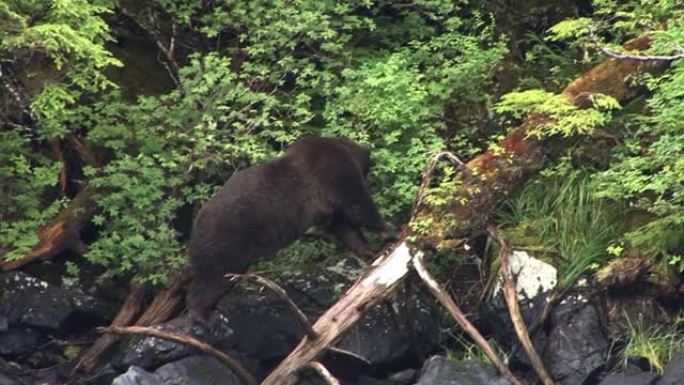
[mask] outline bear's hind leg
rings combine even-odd
[[[186,304],[191,318],[202,323],[207,324],[216,305],[219,301],[233,285],[227,278],[224,278],[222,273],[218,274],[214,273],[210,275],[206,274],[201,275],[199,279],[193,279],[188,292],[186,300]]]

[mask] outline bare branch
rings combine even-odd
[[[503,287],[503,294],[508,307],[515,331],[520,342],[527,354],[536,373],[545,385],[553,385],[554,383],[551,377],[548,373],[540,357],[534,348],[528,333],[527,327],[521,314],[519,306],[515,286],[508,261],[509,250],[497,228],[492,225],[488,225],[487,230],[491,236],[499,245],[500,249],[499,254],[503,278],[504,282]]]
[[[340,383],[328,370],[324,365],[317,361],[313,361],[308,364],[308,366],[315,371],[325,380],[327,384],[332,385],[340,385]]]
[[[248,385],[259,385],[256,380],[237,360],[205,343],[191,336],[153,328],[149,327],[136,326],[122,327],[111,326],[109,327],[100,327],[95,330],[102,333],[127,334],[131,334],[146,335],[164,339],[186,345],[212,355],[221,361],[235,373],[242,381]]]
[[[371,361],[367,358],[359,354],[343,349],[337,347],[331,346],[328,350],[339,354],[348,356],[363,362],[366,364],[370,365]]]
[[[183,90],[182,85],[178,77],[178,72],[180,67],[174,56],[177,36],[177,25],[173,23],[170,40],[168,47],[163,43],[156,11],[151,8],[148,11],[148,18],[149,26],[147,23],[140,21],[138,17],[132,12],[120,5],[118,10],[151,36],[159,49],[159,54],[164,56],[165,60],[161,60],[158,55],[158,60],[166,69],[171,79],[179,90]]]
[[[423,254],[419,252],[414,255],[412,262],[414,268],[429,290],[449,312],[451,315],[461,327],[475,342],[491,361],[497,369],[507,380],[516,385],[522,385],[522,381],[518,380],[498,356],[493,348],[477,329],[473,326],[448,293],[443,290],[427,270],[422,260]]]

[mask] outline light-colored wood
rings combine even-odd
[[[502,290],[504,298],[509,310],[510,315],[516,334],[532,365],[534,370],[544,385],[554,385],[553,380],[546,369],[542,360],[536,351],[529,336],[527,327],[520,311],[515,285],[510,269],[509,262],[509,250],[502,236],[496,227],[489,225],[487,229],[492,238],[499,244],[499,256],[503,278],[503,286]]]

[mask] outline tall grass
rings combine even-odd
[[[583,171],[576,171],[565,177],[544,177],[528,185],[515,197],[507,201],[498,211],[499,220],[504,226],[517,227],[537,240],[541,245],[553,249],[560,255],[559,284],[561,288],[569,286],[591,268],[602,264],[609,256],[606,249],[621,233],[623,225],[623,208],[617,204],[597,198],[590,182],[590,173]]]
[[[667,364],[682,348],[683,338],[679,331],[681,319],[667,325],[659,324],[652,325],[646,324],[642,318],[633,322],[627,317],[629,329],[628,340],[622,352],[625,362],[625,366],[629,357],[642,357],[646,358],[654,371],[662,374]]]

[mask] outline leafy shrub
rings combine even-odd
[[[406,8],[403,4],[367,2],[305,1],[296,2],[236,1],[201,2],[196,0],[156,2],[179,28],[204,38],[213,49],[190,54],[178,72],[179,88],[166,94],[126,100],[103,75],[104,68],[119,64],[103,46],[111,37],[100,16],[114,8],[113,2],[84,3],[80,0],[63,0],[41,9],[20,1],[0,9],[1,32],[12,35],[0,47],[9,56],[44,43],[56,67],[68,75],[50,83],[32,105],[43,138],[60,137],[70,134],[84,138],[88,147],[100,152],[104,161],[85,167],[85,182],[95,187],[99,212],[93,220],[100,231],[85,257],[107,268],[107,275],[132,275],[158,282],[183,263],[184,241],[174,228],[180,208],[204,202],[234,171],[276,156],[289,144],[304,134],[342,135],[372,146],[374,165],[371,180],[382,213],[395,220],[406,218],[420,174],[430,153],[448,146],[443,134],[445,105],[458,94],[464,103],[481,103],[489,97],[481,90],[506,52],[504,41],[494,37],[479,8],[446,1],[417,2]],[[31,204],[40,215],[22,225],[16,220],[30,218],[29,209],[17,206],[9,221],[1,226],[0,240],[18,256],[36,242],[30,237],[37,225],[55,213],[43,208],[62,201],[33,192]],[[41,187],[54,190],[55,179],[45,177],[27,185],[29,175],[53,175],[58,163],[33,156],[28,143],[15,138],[13,152],[32,155],[26,161],[32,168],[7,194]],[[286,257],[309,255],[318,248],[330,250],[330,244],[302,241],[282,253]],[[25,21],[36,15],[48,15],[38,21],[50,24],[39,34]],[[17,163],[2,173],[15,174],[21,165]],[[15,23],[26,35],[12,33]]]

